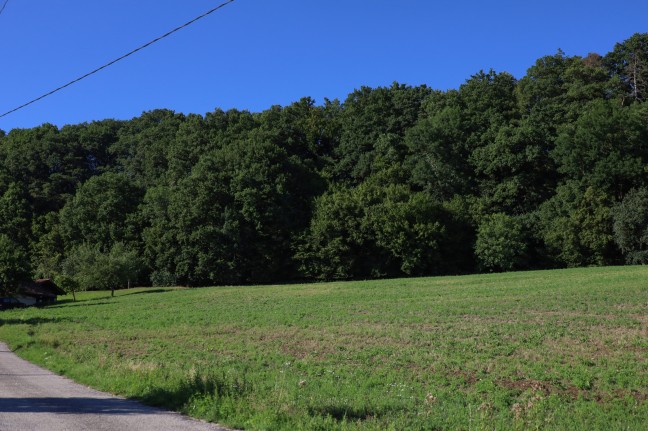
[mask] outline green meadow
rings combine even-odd
[[[111,299],[109,292],[79,293],[76,303],[66,296],[58,305],[0,312],[0,338],[24,358],[91,386],[239,429],[271,430],[648,430],[648,267],[630,266],[446,277],[271,286],[149,289],[121,290]]]

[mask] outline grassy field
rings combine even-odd
[[[648,267],[612,267],[467,276],[279,286],[184,289],[135,289],[117,292],[115,299],[104,292],[79,294],[77,303],[66,300],[57,306],[0,312],[0,337],[23,357],[92,386],[237,428],[285,430],[387,430],[518,430],[535,429],[580,430],[648,430]]]

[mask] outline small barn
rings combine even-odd
[[[26,305],[43,305],[55,303],[58,296],[66,293],[50,279],[37,279],[22,285],[14,297],[22,303]]]

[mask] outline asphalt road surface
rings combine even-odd
[[[131,431],[227,431],[225,429],[212,424],[191,419],[179,414],[165,411],[103,393],[75,383],[68,379],[54,374],[19,358],[0,342],[0,431]]]

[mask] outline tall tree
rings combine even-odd
[[[169,167],[169,151],[175,144],[176,135],[180,126],[185,120],[185,115],[177,114],[172,111],[160,109],[143,113],[140,117],[135,118],[126,123],[119,129],[118,140],[111,148],[112,151],[123,171],[146,187],[152,186],[166,181],[167,171]]]
[[[451,92],[445,96],[442,102],[438,102],[434,108],[428,108],[428,116],[407,131],[404,140],[407,150],[404,164],[404,168],[409,174],[409,183],[416,189],[424,191],[439,200],[450,200],[454,195],[474,192],[474,177],[472,168],[468,161],[471,151],[467,144],[467,132],[464,127],[466,121],[463,106],[459,103],[457,92]],[[439,94],[434,94],[433,99],[440,99]]]
[[[24,246],[14,241],[5,234],[0,234],[0,295],[4,296],[15,292],[21,283],[29,279],[31,272],[27,251]]]
[[[327,193],[317,200],[315,211],[308,230],[302,238],[297,257],[302,263],[302,270],[306,276],[322,279],[341,279],[386,276],[431,274],[454,271],[448,240],[450,236],[449,216],[445,209],[424,193],[410,192],[406,186],[400,185],[381,186],[372,181],[368,181],[355,188],[344,188]]]
[[[623,201],[616,205],[613,210],[614,230],[614,238],[616,243],[624,254],[627,263],[632,264],[644,264],[648,263],[648,189],[644,188],[631,190],[624,198]]]
[[[114,243],[125,242],[137,247],[139,241],[140,221],[138,209],[144,195],[144,189],[137,185],[132,178],[124,174],[106,173],[101,175],[93,177],[81,186],[75,195],[65,206],[60,213],[61,234],[68,248],[84,243],[88,243],[99,246],[102,251],[109,250]]]
[[[166,191],[162,189],[148,197],[150,203],[156,205],[157,210],[148,213],[153,214],[167,210],[166,218],[151,220],[152,226],[146,230],[147,247],[154,261],[160,261],[172,266],[160,269],[164,272],[177,275],[178,282],[196,285],[215,283],[240,283],[274,281],[282,278],[286,279],[293,273],[290,248],[293,238],[305,225],[309,217],[311,193],[317,190],[317,176],[294,157],[290,157],[284,150],[268,142],[248,139],[227,146],[205,155],[195,167],[190,175],[176,188]],[[164,249],[157,241],[173,242],[176,246],[176,253],[171,262],[168,255],[154,255]],[[168,228],[172,234],[159,237],[150,233]]]
[[[648,108],[640,104],[627,107],[622,107],[611,101],[600,100],[590,103],[575,123],[564,127],[556,142],[556,147],[552,154],[558,165],[558,170],[571,180],[581,181],[585,185],[590,185],[620,200],[629,189],[645,184],[648,178],[645,166],[648,161],[648,121]]]
[[[625,92],[624,96],[628,97],[632,100],[641,102],[645,101],[648,96],[648,33],[636,33],[628,39],[615,45],[614,50],[605,57],[605,62],[611,72],[621,83]]]
[[[540,215],[541,234],[551,256],[558,265],[572,267],[591,265],[603,265],[617,262],[619,255],[613,240],[613,224],[611,210],[612,203],[606,194],[592,187],[588,187],[584,191],[576,182],[570,182],[558,187],[556,195],[542,205]]]
[[[520,220],[503,213],[495,213],[485,218],[478,228],[475,250],[481,269],[492,272],[507,271],[522,268],[527,264],[526,259],[526,250],[527,246],[522,224]]]
[[[56,126],[45,124],[32,129],[14,129],[8,134],[0,148],[0,163],[2,167],[0,174],[0,183],[21,182],[29,192],[31,203],[38,214],[50,211],[57,211],[62,207],[69,196],[73,195],[79,183],[87,178],[85,163],[85,155],[76,138],[72,136],[72,128],[64,139]]]
[[[33,212],[32,208],[29,202],[29,195],[24,183],[12,182],[0,198],[0,232],[6,235],[24,248],[28,248],[31,240],[31,228]]]
[[[386,134],[401,136],[417,122],[421,113],[423,101],[430,94],[430,90],[425,86],[415,87],[394,83],[390,88],[381,87],[375,89],[364,87],[351,93],[344,102],[343,109],[340,115],[341,136],[339,145],[334,148],[335,163],[332,168],[332,176],[338,181],[343,181],[349,184],[357,184],[370,176],[373,160],[376,155],[374,150],[380,136]]]

